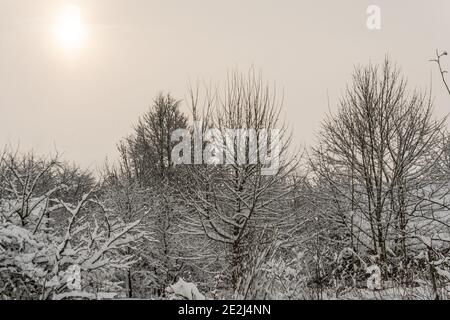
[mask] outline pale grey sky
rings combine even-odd
[[[450,0],[417,1],[405,0],[347,0],[343,1],[323,0],[160,0],[0,0],[0,145],[20,143],[22,150],[31,148],[44,153],[57,148],[64,153],[65,158],[93,168],[103,162],[106,156],[114,159],[116,143],[131,131],[131,125],[147,108],[158,91],[170,91],[176,97],[182,99],[186,96],[188,81],[198,79],[215,82],[224,80],[227,70],[237,68],[244,71],[253,65],[262,71],[266,79],[284,90],[287,120],[293,126],[296,144],[311,144],[327,109],[327,90],[333,108],[345,88],[355,64],[381,61],[387,52],[401,66],[412,87],[425,87],[429,85],[432,70],[437,117],[450,112],[450,98],[445,95],[435,67],[428,60],[437,48],[450,50]],[[78,5],[87,34],[83,45],[75,52],[67,52],[56,40],[53,29],[63,6]],[[378,31],[371,31],[366,28],[367,7],[373,4],[381,7],[382,28]],[[447,61],[450,70],[450,57]]]

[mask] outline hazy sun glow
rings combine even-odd
[[[57,24],[56,31],[59,41],[64,48],[71,51],[81,48],[85,34],[85,30],[82,22],[81,11],[79,7],[73,5],[64,9],[59,19]]]

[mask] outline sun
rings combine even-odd
[[[78,49],[82,46],[85,35],[85,30],[82,19],[81,11],[79,7],[74,5],[71,5],[62,10],[61,14],[58,20],[56,27],[56,34],[60,44],[65,49],[69,51],[74,51]]]

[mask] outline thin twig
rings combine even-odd
[[[439,68],[440,73],[442,78],[442,80],[449,94],[450,94],[450,89],[445,77],[445,74],[449,72],[445,70],[444,70],[441,63],[441,58],[448,55],[449,54],[445,51],[439,54],[438,50],[436,50],[436,59],[432,59],[429,61],[434,62],[436,62]]]

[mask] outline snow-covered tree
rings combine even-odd
[[[171,159],[172,149],[175,144],[171,139],[172,132],[187,127],[187,118],[180,110],[180,101],[175,100],[170,94],[165,95],[159,94],[147,112],[142,116],[134,127],[134,132],[119,143],[120,160],[116,172],[116,185],[115,190],[120,193],[122,197],[128,194],[130,206],[140,206],[145,202],[151,209],[152,213],[147,222],[157,242],[153,244],[149,250],[144,250],[151,265],[145,270],[140,270],[136,276],[149,273],[149,267],[153,273],[153,284],[158,295],[163,295],[166,287],[174,282],[186,264],[180,261],[182,254],[184,241],[179,237],[178,226],[179,217],[182,209],[177,196],[178,190],[184,182],[180,181],[179,168],[175,168]]]
[[[274,240],[275,230],[283,225],[293,212],[293,189],[289,176],[295,172],[298,156],[289,154],[290,136],[288,129],[281,119],[281,104],[276,98],[275,93],[255,72],[250,72],[248,77],[235,73],[230,76],[222,90],[206,89],[202,106],[197,91],[191,91],[194,118],[193,135],[200,135],[203,141],[201,145],[204,165],[183,165],[188,171],[185,179],[191,182],[189,186],[182,194],[188,209],[184,218],[186,231],[192,234],[202,233],[225,249],[223,259],[230,265],[229,280],[233,290],[242,296],[245,280],[245,268],[251,268],[252,261],[246,259],[257,243],[269,243]],[[269,165],[260,159],[268,153],[276,163],[276,169],[268,175],[263,170]],[[210,163],[207,157],[212,154],[219,160],[226,159],[218,164]],[[218,134],[212,143],[208,129],[215,129]],[[227,129],[244,135],[226,136]],[[253,129],[254,136],[246,134],[248,129]],[[203,117],[197,116],[202,111]]]

